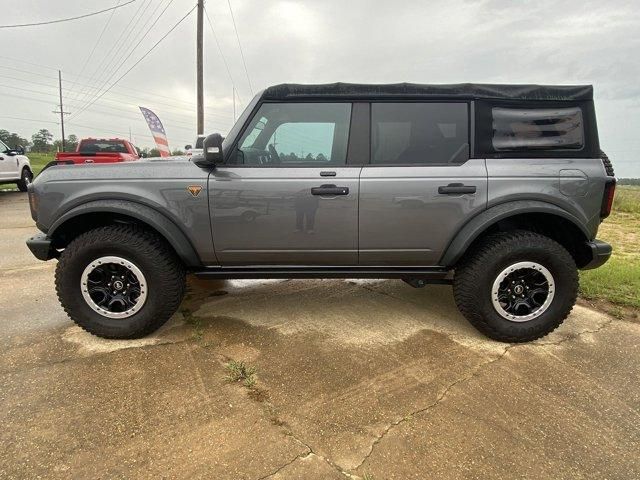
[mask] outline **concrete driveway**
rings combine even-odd
[[[544,478],[640,478],[640,326],[579,306],[560,329],[538,342],[519,346],[490,342],[470,327],[454,308],[450,288],[438,285],[416,290],[399,281],[278,281],[190,282],[189,293],[178,314],[154,336],[136,341],[105,341],[77,329],[60,308],[52,285],[55,262],[40,263],[29,254],[23,242],[34,231],[25,194],[0,192],[0,478],[158,478],[273,479]],[[257,383],[253,389],[226,380],[225,363],[243,360],[257,368]]]

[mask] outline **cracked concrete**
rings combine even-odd
[[[640,474],[640,387],[637,381],[640,364],[640,324],[618,320],[578,305],[565,324],[549,336],[529,344],[510,345],[489,341],[471,328],[455,310],[448,286],[434,286],[416,290],[399,281],[368,280],[191,282],[182,310],[191,312],[192,322],[185,322],[180,312],[155,335],[133,342],[107,341],[93,337],[72,324],[58,305],[53,286],[53,263],[42,264],[31,258],[23,243],[31,223],[25,196],[0,193],[2,244],[11,251],[0,262],[0,425],[0,478],[133,478],[164,477],[268,479],[579,478],[638,478]],[[244,360],[257,367],[256,391],[226,381],[224,365],[229,359]]]

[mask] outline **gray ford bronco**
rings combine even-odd
[[[58,259],[55,280],[59,300],[71,319],[89,332],[107,338],[137,338],[158,329],[178,308],[184,295],[186,273],[209,279],[269,278],[399,278],[416,288],[431,283],[452,283],[455,300],[461,312],[477,329],[493,339],[510,342],[530,341],[553,331],[570,314],[578,292],[578,269],[596,268],[608,260],[612,247],[595,239],[599,225],[610,212],[616,182],[611,164],[600,149],[591,86],[477,85],[360,85],[339,83],[326,85],[277,85],[258,93],[225,138],[213,133],[204,140],[204,152],[191,158],[153,159],[118,164],[56,165],[45,169],[29,187],[30,211],[41,233],[26,241],[33,254],[41,260]]]

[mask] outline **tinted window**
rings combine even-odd
[[[495,151],[549,150],[562,149],[581,149],[584,143],[583,118],[581,109],[577,107],[571,108],[544,108],[533,109],[492,107],[493,128],[492,144]]]
[[[125,145],[122,141],[114,140],[115,141],[107,140],[85,140],[80,143],[80,147],[79,151],[82,153],[129,153]]]
[[[439,164],[464,163],[469,157],[467,103],[373,103],[372,108],[372,164]]]
[[[1,140],[0,142],[0,153],[5,153],[9,151],[9,149]]]
[[[238,143],[238,155],[235,163],[266,166],[288,164],[328,165],[345,164],[351,109],[351,103],[268,103],[262,105],[251,121]]]

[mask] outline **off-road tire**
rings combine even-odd
[[[85,330],[100,337],[114,339],[128,339],[142,337],[154,331],[164,324],[178,308],[183,298],[186,284],[184,266],[166,242],[156,234],[133,225],[113,225],[94,229],[80,235],[65,248],[59,259],[55,274],[55,280],[57,295],[65,311],[74,322]],[[81,279],[84,269],[94,260],[104,256],[116,256],[126,259],[137,266],[146,278],[148,290],[146,300],[138,312],[129,317],[117,319],[105,317],[93,310],[84,298],[81,289]]]
[[[21,177],[17,184],[18,189],[22,192],[26,192],[27,190],[28,185],[32,182],[33,178],[33,174],[27,167],[24,167],[21,173]]]
[[[514,343],[531,341],[546,335],[556,329],[570,313],[576,301],[579,281],[577,269],[574,259],[564,247],[548,237],[528,231],[519,230],[489,235],[467,254],[456,267],[453,286],[454,298],[459,310],[473,326],[490,338],[498,341]],[[493,305],[491,298],[491,291],[493,283],[501,271],[517,262],[536,262],[549,270],[555,281],[555,294],[547,310],[536,318],[522,322],[514,322],[502,317]]]

